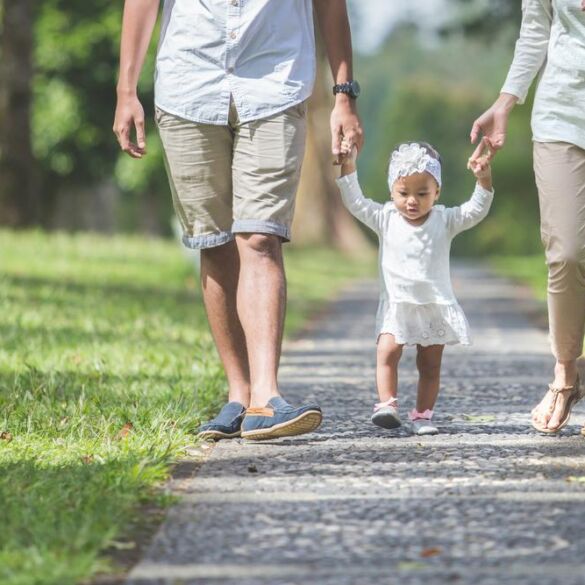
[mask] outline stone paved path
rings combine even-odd
[[[475,344],[470,348],[448,348],[445,357],[442,394],[436,411],[444,432],[439,437],[415,438],[405,429],[393,433],[375,428],[367,422],[374,399],[374,344],[372,335],[377,290],[372,282],[352,288],[336,302],[318,328],[286,346],[281,375],[283,390],[289,400],[318,399],[327,414],[321,430],[310,436],[258,444],[236,441],[219,443],[194,477],[175,483],[183,501],[172,510],[143,561],[132,572],[127,585],[369,585],[390,584],[413,585],[471,584],[585,585],[585,439],[577,435],[585,413],[580,407],[562,437],[541,437],[529,428],[527,412],[542,394],[552,365],[545,333],[535,328],[523,314],[530,304],[516,288],[479,268],[459,266],[455,271],[456,290],[471,323]],[[414,398],[414,351],[407,351],[401,365],[402,409],[411,408]]]

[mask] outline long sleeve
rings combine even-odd
[[[522,5],[523,16],[519,39],[516,44],[514,59],[501,92],[514,95],[519,98],[519,104],[524,103],[530,87],[536,76],[543,66],[546,60],[551,33],[552,19],[552,0],[523,0]]]
[[[383,223],[384,213],[384,205],[373,201],[364,196],[358,181],[357,172],[350,174],[337,179],[337,183],[340,190],[343,202],[352,215],[379,234]]]
[[[472,196],[468,201],[460,206],[446,209],[447,228],[453,237],[463,231],[471,228],[478,224],[487,216],[493,200],[494,192],[486,190],[477,184]]]

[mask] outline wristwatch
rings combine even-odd
[[[337,84],[333,86],[333,94],[343,93],[356,100],[360,94],[361,90],[359,83],[355,80],[350,81],[345,83]]]

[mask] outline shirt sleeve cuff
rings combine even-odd
[[[507,81],[501,89],[501,93],[504,93],[512,95],[518,98],[517,104],[520,105],[524,104],[526,100],[528,92],[528,89],[522,88],[512,83]]]
[[[486,189],[483,187],[478,183],[476,183],[476,186],[474,191],[474,195],[476,195],[482,198],[483,199],[489,199],[493,198],[495,192],[494,189],[490,190]]]
[[[357,171],[355,171],[347,175],[337,178],[336,181],[339,187],[350,187],[354,185],[358,184],[358,180]]]

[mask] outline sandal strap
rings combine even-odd
[[[559,388],[555,388],[552,384],[549,384],[549,391],[555,395],[557,395],[561,393],[569,391],[571,392],[575,391],[578,387],[575,383],[575,385],[567,386]]]

